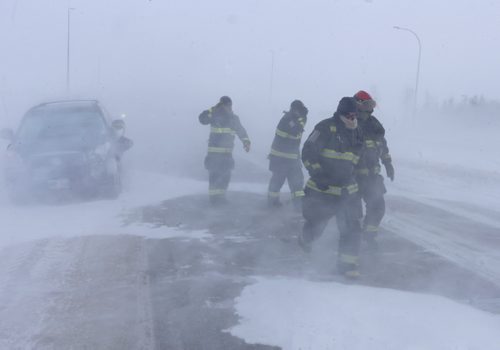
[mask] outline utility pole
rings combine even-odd
[[[416,118],[417,102],[418,95],[419,79],[420,70],[421,52],[421,41],[418,35],[412,30],[411,29],[397,26],[395,26],[392,28],[399,30],[410,32],[412,34],[413,34],[417,41],[418,45],[418,50],[417,69],[416,73],[415,90],[414,103],[413,110],[413,114],[412,118],[414,122]]]
[[[69,95],[70,89],[70,49],[71,29],[71,11],[75,9],[74,8],[68,7],[67,14],[67,60],[66,81],[66,91],[67,95]]]
[[[271,54],[271,58],[270,77],[270,83],[269,98],[269,102],[272,108],[273,90],[273,85],[274,67],[274,50],[270,50]]]

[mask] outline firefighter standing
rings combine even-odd
[[[232,156],[235,135],[237,135],[242,142],[246,152],[250,152],[250,140],[244,127],[242,126],[238,116],[233,113],[232,108],[232,101],[228,96],[222,96],[218,104],[208,110],[202,112],[199,117],[200,123],[204,125],[210,124],[211,128],[208,144],[208,152],[205,161],[205,167],[209,172],[209,197],[212,204],[221,204],[226,202],[225,194],[229,184],[231,175],[231,171],[234,167],[234,160]]]
[[[380,174],[381,169],[380,162],[385,166],[387,177],[394,181],[394,170],[391,158],[385,137],[385,130],[379,120],[372,115],[376,103],[368,93],[361,90],[354,95],[358,106],[358,122],[363,134],[363,154],[358,165],[356,172],[356,177],[359,187],[360,194],[365,203],[365,215],[363,225],[363,237],[368,243],[371,248],[376,249],[377,245],[375,238],[378,232],[381,221],[385,213],[385,204],[384,195],[386,191],[383,178]]]
[[[295,100],[291,103],[290,110],[283,115],[277,126],[269,157],[269,169],[272,173],[268,189],[268,202],[271,207],[279,207],[283,204],[280,201],[280,191],[286,179],[291,192],[293,206],[299,211],[301,207],[300,202],[304,194],[303,188],[304,180],[300,158],[300,147],[302,135],[307,119],[308,110],[300,100]]]
[[[304,144],[302,154],[302,160],[311,177],[306,184],[303,202],[303,214],[305,221],[302,233],[299,237],[299,245],[306,251],[310,251],[312,242],[321,235],[331,217],[336,216],[338,228],[340,233],[338,249],[337,267],[340,273],[348,277],[355,278],[359,276],[359,250],[361,235],[360,219],[362,214],[361,202],[357,193],[358,189],[355,178],[355,168],[358,162],[362,144],[362,136],[360,130],[357,126],[357,105],[355,99],[351,97],[345,97],[340,100],[337,110],[332,117],[322,121],[315,126],[314,130]]]

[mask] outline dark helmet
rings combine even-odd
[[[352,97],[343,97],[339,102],[337,109],[337,112],[341,115],[347,115],[351,113],[356,113],[357,111],[357,106],[356,99]]]
[[[305,106],[302,101],[298,100],[295,100],[291,103],[290,108],[291,111],[295,111],[302,116],[306,116],[308,112],[308,110]]]
[[[232,101],[230,97],[226,96],[222,96],[219,101],[219,103],[223,105],[227,105],[231,106],[232,105]]]

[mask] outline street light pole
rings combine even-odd
[[[67,14],[67,60],[66,81],[66,91],[69,96],[70,86],[70,49],[71,19],[71,11],[75,9],[74,8],[68,7]]]
[[[414,36],[417,40],[419,50],[418,51],[417,71],[416,72],[415,93],[414,99],[413,116],[413,120],[415,120],[417,107],[418,90],[419,84],[420,65],[421,57],[421,41],[418,35],[412,30],[411,29],[397,26],[392,27],[397,30],[401,30],[409,32],[414,35]]]
[[[272,106],[273,92],[273,86],[274,68],[274,60],[275,56],[274,54],[274,50],[270,50],[271,54],[271,58],[270,77],[270,84],[269,97],[269,101]]]

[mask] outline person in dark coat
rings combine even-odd
[[[302,232],[299,236],[299,244],[306,252],[310,252],[313,241],[321,235],[328,223],[329,219],[335,216],[340,234],[339,239],[337,261],[337,268],[340,273],[349,278],[355,278],[359,276],[359,250],[361,235],[360,219],[362,215],[361,201],[358,195],[358,187],[355,177],[355,170],[359,160],[362,147],[362,136],[357,124],[357,105],[355,99],[351,97],[343,97],[340,101],[337,109],[333,116],[318,123],[304,144],[302,152],[302,160],[309,173],[310,177],[305,186],[305,196],[303,200],[303,214],[305,221]]]
[[[204,164],[209,173],[209,197],[212,204],[221,204],[226,202],[226,193],[231,177],[231,172],[234,167],[234,160],[232,154],[234,146],[235,134],[240,139],[246,152],[250,151],[251,142],[245,129],[242,125],[238,116],[232,112],[232,100],[227,96],[223,96],[215,106],[202,112],[199,116],[200,123],[204,125],[210,125],[210,132],[208,144],[208,152]]]
[[[286,180],[291,192],[292,201],[296,209],[301,210],[300,202],[304,194],[303,188],[304,184],[304,179],[300,157],[300,148],[302,136],[307,119],[308,110],[300,100],[294,100],[291,104],[289,112],[285,112],[277,126],[269,157],[269,169],[272,173],[268,189],[268,202],[271,207],[279,207],[283,204],[280,201],[280,191]]]
[[[376,106],[375,100],[365,91],[361,90],[354,95],[358,106],[358,124],[362,131],[363,135],[363,154],[357,167],[356,172],[356,178],[359,188],[360,194],[365,204],[365,214],[363,224],[363,237],[372,249],[377,249],[377,243],[375,239],[378,233],[380,224],[385,213],[385,203],[384,196],[386,189],[382,175],[380,175],[381,169],[380,162],[384,165],[387,177],[394,181],[394,168],[385,136],[385,130],[381,122],[373,115],[373,111]]]

